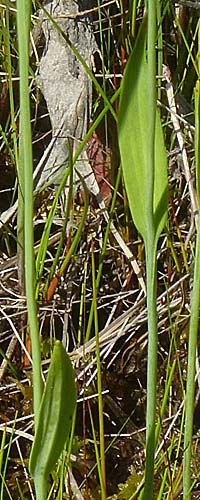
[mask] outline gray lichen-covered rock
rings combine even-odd
[[[40,185],[45,184],[50,180],[56,176],[56,182],[60,181],[63,171],[67,164],[69,138],[72,139],[73,149],[73,154],[77,147],[78,143],[85,135],[91,111],[92,83],[87,73],[80,62],[76,57],[64,38],[49,18],[45,17],[44,11],[40,15],[42,24],[42,28],[45,38],[45,46],[41,58],[38,73],[36,80],[46,101],[52,126],[52,134],[57,136],[51,152],[47,160],[40,179]],[[90,68],[92,56],[97,49],[95,39],[90,26],[90,21],[86,13],[80,14],[83,7],[83,1],[65,0],[50,0],[44,2],[44,7],[56,22],[78,51]],[[81,163],[79,160],[78,165],[79,170],[81,171]],[[88,0],[88,7],[90,3]],[[86,6],[84,2],[84,9]]]

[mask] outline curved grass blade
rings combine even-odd
[[[37,500],[45,500],[46,498],[48,476],[54,467],[63,449],[70,432],[72,419],[75,410],[77,397],[74,377],[74,373],[70,359],[67,354],[60,341],[56,341],[53,352],[51,362],[43,395],[39,414],[39,418],[34,441],[31,453],[29,467],[35,483],[36,493]]]

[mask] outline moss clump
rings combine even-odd
[[[135,468],[132,465],[130,469],[130,474],[127,479],[126,482],[118,485],[118,489],[119,489],[118,493],[113,496],[111,500],[129,500],[132,496],[135,490],[135,493],[141,481],[141,475],[136,472]]]

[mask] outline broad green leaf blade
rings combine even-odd
[[[146,243],[148,231],[148,223],[146,202],[147,198],[148,168],[147,169],[148,127],[148,119],[147,96],[148,91],[147,82],[147,66],[145,49],[146,43],[146,19],[144,19],[140,29],[136,43],[127,65],[123,78],[119,112],[118,126],[119,134],[119,142],[123,172],[131,213],[136,226]],[[167,162],[159,111],[157,110],[156,118],[155,137],[155,162],[154,207],[154,214],[155,242],[156,243],[164,224],[167,213]]]
[[[38,423],[31,453],[29,468],[35,482],[37,498],[43,500],[42,494],[38,491],[44,491],[44,484],[46,484],[49,474],[54,467],[63,449],[70,432],[72,419],[76,405],[77,396],[74,377],[74,373],[70,359],[60,341],[56,341],[53,352],[50,366],[40,408]]]

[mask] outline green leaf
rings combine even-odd
[[[34,441],[31,453],[29,468],[35,482],[37,500],[44,500],[46,497],[46,492],[48,476],[54,467],[63,449],[70,432],[72,419],[75,410],[77,398],[75,382],[74,377],[74,373],[70,359],[60,341],[56,341],[53,352],[51,362],[43,395],[40,408],[39,418]]]
[[[198,199],[199,201],[200,195],[200,80],[197,80],[196,85],[194,90],[195,104],[195,154],[196,174],[196,187]]]
[[[146,23],[147,19],[145,18],[141,26],[134,48],[130,57],[123,77],[120,102],[118,123],[119,135],[119,142],[123,172],[131,213],[136,226],[146,243],[148,231],[147,200],[148,166],[147,168],[148,142],[148,111],[147,102],[148,88],[147,84],[148,78],[148,68],[146,60]],[[153,214],[155,234],[155,245],[163,227],[167,213],[167,161],[159,112],[157,109],[156,116],[155,139],[155,160],[154,183],[154,210]]]

